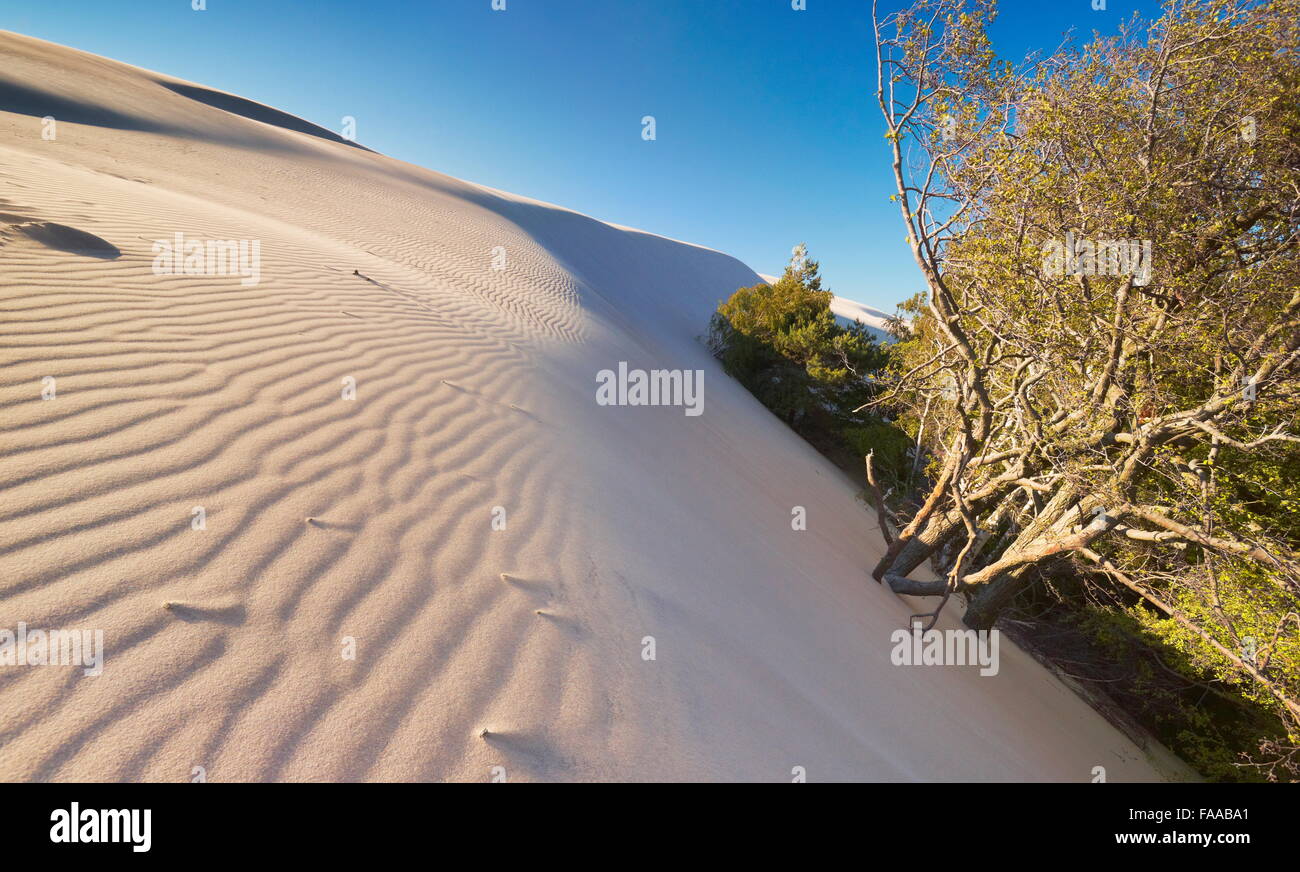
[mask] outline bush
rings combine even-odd
[[[841,432],[847,446],[855,454],[861,457],[874,450],[873,463],[881,489],[892,489],[896,494],[903,491],[911,470],[913,442],[912,437],[894,423],[882,421],[874,421],[866,424],[846,427]]]
[[[822,289],[818,263],[806,258],[806,249],[801,244],[781,278],[772,286],[765,283],[739,289],[721,305],[710,321],[709,346],[726,371],[749,389],[762,403],[801,433],[826,435],[847,424],[865,420],[852,411],[872,397],[872,375],[884,367],[888,354],[861,325],[840,326],[830,310],[832,292]]]

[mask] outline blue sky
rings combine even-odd
[[[193,11],[189,0],[0,0],[0,26],[239,94],[340,131],[344,115],[356,118],[357,141],[386,154],[445,173],[572,208],[596,217],[724,250],[764,273],[779,273],[794,243],[806,241],[832,291],[888,311],[921,287],[893,204],[883,125],[874,102],[869,0],[808,0],[802,12],[781,0],[506,0],[506,11],[492,11],[490,0],[299,0],[207,0],[207,10]],[[1105,0],[1106,10],[1093,10],[1093,0],[1006,0],[993,32],[996,50],[1008,58],[1056,45],[1065,31],[1110,33],[1137,8],[1148,16],[1157,11],[1155,2]],[[655,116],[657,140],[641,139],[641,118]]]

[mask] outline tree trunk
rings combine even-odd
[[[1001,612],[1013,597],[1031,584],[1032,576],[1028,571],[1032,564],[1024,564],[999,574],[981,586],[971,598],[963,620],[967,626],[976,629],[990,629]],[[1024,528],[1004,553],[1016,550],[1026,550],[1037,541],[1058,534],[1064,535],[1065,530],[1055,530],[1059,525],[1067,527],[1075,521],[1076,513],[1072,512],[1078,494],[1073,486],[1063,486],[1055,493],[1039,515]]]
[[[1032,578],[1029,572],[1032,564],[1024,564],[1002,574],[983,586],[971,600],[963,619],[964,623],[972,629],[981,630],[991,629],[1002,611],[1016,595],[1030,585]]]

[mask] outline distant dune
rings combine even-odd
[[[830,308],[838,323],[845,326],[858,322],[869,328],[869,332],[878,339],[884,341],[892,340],[886,329],[886,322],[890,316],[882,311],[850,299],[835,295],[832,299]],[[773,284],[779,277],[759,273],[760,278],[768,284]]]
[[[841,323],[860,322],[869,328],[870,332],[878,338],[884,340],[890,339],[886,326],[887,321],[890,317],[887,313],[855,301],[836,296],[831,302],[831,311]]]
[[[324,128],[245,99],[26,37],[0,33],[0,628],[103,630],[103,674],[66,666],[0,665],[0,777],[9,780],[519,780],[811,780],[1091,780],[1098,765],[1114,780],[1158,778],[1143,752],[1021,651],[1004,642],[997,676],[966,667],[892,666],[890,638],[914,609],[867,576],[882,547],[874,520],[847,479],[723,374],[698,340],[717,301],[759,277],[733,257],[438,174],[369,151]],[[598,406],[597,372],[628,366],[704,371],[703,415],[668,406]],[[791,529],[794,507],[806,509],[807,530]]]

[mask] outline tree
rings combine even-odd
[[[884,365],[884,353],[862,325],[840,326],[830,309],[832,292],[822,289],[819,262],[809,259],[805,244],[797,245],[781,278],[771,285],[764,283],[740,289],[719,306],[710,323],[709,346],[730,374],[747,387],[758,399],[793,426],[806,431],[808,419],[822,420],[822,428],[832,428],[848,422],[851,411],[871,397],[872,375]]]
[[[941,597],[930,622],[955,591],[968,597],[967,624],[986,629],[1014,596],[1051,569],[1078,572],[1128,591],[1207,669],[1254,692],[1282,718],[1293,744],[1300,739],[1300,441],[1300,68],[1300,1],[1172,0],[1160,20],[1013,65],[995,57],[986,30],[996,13],[990,0],[921,0],[906,10],[876,20],[878,87],[901,221],[927,291],[895,352],[891,387],[872,402],[913,420],[933,461],[928,490],[916,495],[908,521],[872,574],[898,592]],[[909,573],[938,555],[941,580],[917,581]]]

